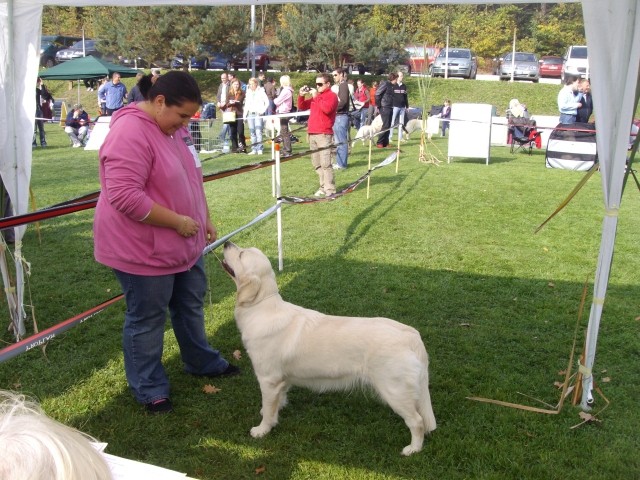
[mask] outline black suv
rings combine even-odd
[[[40,54],[40,65],[48,68],[54,66],[56,62],[56,53],[60,50],[67,48],[82,39],[78,37],[58,35],[45,35],[41,37]]]

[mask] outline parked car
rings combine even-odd
[[[342,54],[343,60],[342,67],[346,69],[349,75],[356,73],[363,76],[367,72],[376,75],[381,75],[396,70],[406,72],[410,72],[408,53],[404,49],[400,50],[393,49],[388,51],[380,57],[369,62],[355,62],[350,54]]]
[[[538,58],[534,53],[526,52],[515,52],[515,56],[510,52],[501,57],[499,71],[500,80],[509,80],[512,76],[513,72],[513,79],[524,80],[530,80],[537,84],[539,80],[539,63]]]
[[[477,74],[477,57],[470,49],[460,48],[445,48],[440,51],[433,64],[431,70],[431,75],[434,77],[440,76],[445,77],[445,71],[448,71],[447,76],[458,76],[469,79],[475,79]],[[448,65],[446,63],[448,51]]]
[[[191,69],[201,69],[199,70],[215,69],[230,70],[232,67],[232,61],[231,56],[221,52],[214,52],[212,48],[208,46],[203,46],[198,48],[198,53],[194,56],[190,57],[190,65]],[[184,56],[180,54],[177,54],[172,61],[171,68],[181,69],[184,65]]]
[[[55,65],[55,57],[57,52],[65,48],[62,44],[51,41],[41,41],[40,50],[40,65],[49,68]]]
[[[539,61],[539,71],[540,77],[545,77],[560,78],[562,72],[563,58],[558,56],[542,56]]]
[[[61,50],[69,47],[81,39],[81,38],[73,36],[55,35],[41,35],[40,58],[40,65],[48,68],[54,66],[56,61],[56,53]]]
[[[150,62],[140,56],[136,57],[128,57],[118,56],[118,62],[122,65],[132,68],[138,69],[143,68],[147,68],[150,66]]]
[[[431,67],[440,51],[440,47],[434,46],[423,46],[412,45],[405,48],[409,55],[408,66],[408,71],[410,75],[412,72],[425,73],[429,72]]]
[[[57,35],[41,35],[41,42],[54,42],[63,45],[64,49],[70,47],[77,42],[82,40],[82,38],[77,36]]]
[[[68,49],[59,50],[56,54],[56,62],[59,63],[81,57],[86,56],[93,56],[98,58],[102,58],[102,54],[98,49],[96,40],[85,39],[84,44],[84,50],[83,47],[83,41],[81,40],[75,43]]]
[[[268,45],[255,44],[255,65],[256,71],[260,70],[265,71],[270,68],[270,50]],[[247,47],[243,52],[233,57],[232,64],[233,69],[245,69],[250,70],[252,67],[252,61],[250,53],[250,47]]]
[[[569,46],[563,58],[563,64],[561,76],[562,83],[564,83],[565,75],[574,75],[580,77],[588,77],[589,69],[587,46]]]

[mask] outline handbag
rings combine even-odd
[[[236,112],[234,111],[225,111],[227,112],[223,112],[222,117],[223,123],[234,123],[236,120]]]

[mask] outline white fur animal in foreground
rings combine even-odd
[[[414,132],[423,130],[423,119],[412,119],[407,122],[404,128],[404,132],[403,139],[405,140],[409,140],[410,135]],[[425,129],[426,127],[426,121],[425,123]]]
[[[363,145],[370,140],[374,140],[374,137],[381,131],[383,123],[380,115],[377,115],[374,119],[370,125],[365,125],[360,128],[352,142],[352,148],[354,147],[357,140],[362,140]]]
[[[349,390],[355,387],[370,387],[399,415],[403,418],[411,433],[411,443],[402,450],[402,455],[409,455],[422,450],[424,435],[436,429],[436,422],[432,408],[429,389],[428,356],[419,332],[411,327],[387,318],[365,318],[328,315],[288,303],[281,298],[270,260],[257,248],[241,248],[228,241],[224,248],[223,266],[235,282],[237,289],[235,319],[259,383],[262,396],[261,423],[249,431],[253,437],[263,437],[278,423],[279,410],[287,404],[287,392],[291,386],[302,386],[317,391]]]

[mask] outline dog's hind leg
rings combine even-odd
[[[274,380],[272,379],[259,379],[260,386],[262,397],[262,409],[261,407],[262,420],[259,426],[251,428],[250,433],[252,437],[257,438],[264,436],[278,423],[278,413],[280,408],[286,404],[286,394],[289,387],[287,383],[281,379]]]
[[[376,389],[383,400],[387,402],[394,412],[403,418],[411,433],[411,443],[402,449],[402,455],[407,456],[420,451],[423,445],[425,432],[425,422],[416,407],[416,403],[419,397],[419,392],[416,391],[416,385],[403,379],[392,382],[381,387],[378,385]]]

